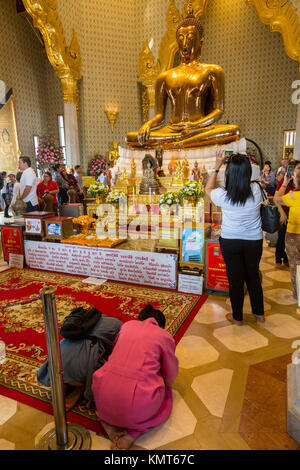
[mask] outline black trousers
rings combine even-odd
[[[27,213],[32,212],[39,211],[39,207],[38,205],[34,206],[33,206],[31,202],[27,202],[26,205],[26,211]]]
[[[4,202],[4,217],[6,218],[10,217],[9,216],[8,212],[9,206],[7,203],[6,197],[6,193],[4,193],[3,195],[2,193],[2,197]]]
[[[264,315],[263,293],[259,273],[259,264],[261,259],[263,247],[263,240],[257,240],[225,239],[220,237],[220,248],[225,262],[227,275],[229,283],[229,294],[231,302],[234,320],[242,321],[243,317],[244,291],[244,284],[246,281],[250,299],[252,311],[254,315]]]
[[[282,262],[287,263],[288,261],[287,255],[285,249],[285,238],[287,226],[287,224],[282,224],[279,230],[278,231],[278,238],[276,246],[276,250],[275,254],[276,262]]]

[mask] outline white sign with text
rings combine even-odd
[[[179,274],[178,277],[178,291],[181,292],[195,294],[201,295],[203,292],[203,277],[201,276],[187,275],[183,274]]]
[[[26,263],[31,268],[84,276],[94,277],[165,288],[176,289],[177,283],[177,255],[148,252],[141,252],[125,250],[94,247],[88,247],[73,245],[32,241],[27,240],[24,242]]]

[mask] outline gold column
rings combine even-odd
[[[82,78],[81,71],[81,55],[76,33],[73,29],[73,35],[71,43],[67,48],[63,27],[57,9],[57,0],[23,0],[24,7],[33,20],[34,27],[38,28],[42,35],[44,42],[47,55],[50,62],[54,69],[55,74],[61,81],[64,103],[75,103],[78,110],[79,102],[78,81]]]

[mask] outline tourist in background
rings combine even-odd
[[[19,159],[19,169],[22,173],[20,184],[20,196],[22,200],[26,203],[26,211],[29,212],[38,211],[39,209],[37,196],[36,191],[37,183],[37,179],[36,175],[34,171],[31,167],[31,161],[29,157],[25,156],[21,156]]]
[[[10,205],[12,208],[12,210],[17,198],[20,198],[20,182],[22,174],[21,172],[18,172],[16,176],[16,180],[13,189],[12,199]]]
[[[75,177],[72,173],[67,173],[66,169],[64,167],[61,173],[62,175],[68,183],[69,184],[69,188],[74,190],[76,193],[76,202],[80,202],[80,201],[84,196],[83,197],[83,192],[80,187]]]
[[[264,311],[263,294],[259,272],[259,264],[261,259],[263,247],[263,235],[261,225],[260,207],[262,200],[261,190],[258,184],[254,182],[251,185],[252,169],[249,159],[246,155],[234,154],[230,157],[225,169],[225,188],[216,188],[217,174],[227,158],[223,151],[218,151],[216,155],[216,162],[205,188],[206,193],[214,204],[222,209],[222,218],[220,244],[221,251],[226,265],[226,271],[229,283],[229,294],[232,307],[232,313],[225,315],[228,320],[238,325],[243,325],[244,283],[246,283],[249,293],[252,310],[257,322],[264,322]]]
[[[281,265],[283,262],[286,266],[290,266],[289,265],[287,254],[285,248],[285,238],[286,234],[287,224],[289,209],[287,206],[281,206],[280,204],[276,204],[280,215],[280,219],[281,225],[278,231],[278,237],[276,246],[275,257],[275,261],[277,265]],[[287,194],[294,189],[293,181],[290,177],[289,182],[285,187],[284,194]],[[275,196],[278,196],[279,190],[281,195],[282,193],[280,190],[284,183],[284,175],[280,181],[277,185],[276,190],[274,197],[274,203],[275,201]],[[296,168],[300,162],[295,162],[292,163]]]
[[[284,177],[286,173],[289,162],[287,159],[282,159],[281,162],[281,166],[277,169],[276,174],[276,182],[278,183],[283,180]],[[276,190],[277,192],[277,187]]]
[[[64,168],[62,164],[58,164],[54,166],[54,170],[52,178],[56,183],[59,189],[58,197],[57,195],[59,205],[65,204],[69,202],[69,198],[68,193],[69,187],[68,178],[63,175]]]
[[[82,170],[80,165],[76,165],[75,167],[75,171],[74,176],[75,177],[80,188],[83,194],[84,188],[82,178]]]
[[[7,182],[7,174],[4,170],[1,175],[2,177],[2,183],[3,185],[1,191],[1,205],[4,212],[4,217],[7,218],[9,217],[8,212],[8,206],[6,200]]]
[[[296,271],[297,267],[300,263],[300,163],[298,163],[295,168],[292,177],[294,187],[293,190],[285,194],[285,192],[290,182],[290,178],[286,174],[282,185],[274,199],[275,204],[281,206],[287,206],[289,210],[285,241],[285,247],[289,263],[293,293],[294,298],[297,299]]]
[[[276,188],[276,185],[275,174],[271,169],[271,163],[270,161],[266,161],[264,165],[264,167],[261,173],[261,181],[262,185],[269,196],[274,196]]]
[[[43,175],[43,179],[42,180],[37,186],[37,193],[40,210],[44,210],[44,208],[45,204],[43,198],[46,192],[52,195],[53,199],[53,208],[55,212],[56,216],[58,213],[58,201],[57,196],[59,192],[59,190],[58,186],[56,182],[52,180],[52,175],[50,171],[46,171]]]
[[[147,305],[140,313],[138,319],[126,322],[121,328],[113,349],[112,353],[105,364],[93,374],[92,389],[100,421],[112,442],[112,450],[128,449],[139,435],[161,424],[169,418],[172,408],[172,393],[171,384],[178,375],[178,360],[175,355],[175,342],[171,335],[165,329],[165,317],[161,311],[154,309],[152,305]]]
[[[10,206],[13,198],[13,194],[14,186],[16,181],[16,177],[14,173],[10,173],[9,175],[8,173],[9,180],[7,184],[6,195],[7,214],[5,217],[9,217],[8,213],[8,209]]]

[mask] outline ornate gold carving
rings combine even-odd
[[[57,9],[57,0],[23,0],[24,7],[33,20],[34,27],[38,28],[43,37],[48,58],[55,71],[55,75],[61,80],[64,102],[72,102],[76,103],[78,108],[78,82],[81,78],[81,53],[76,33],[73,29],[73,35],[71,43],[67,48],[63,27]]]
[[[280,32],[283,38],[284,45],[287,55],[292,59],[300,63],[300,25],[299,18],[293,6],[288,1],[280,0],[246,0],[247,4],[255,6],[260,21],[265,24],[270,26],[271,32]]]
[[[104,111],[106,115],[110,125],[112,133],[113,133],[114,129],[115,122],[119,114],[119,110],[118,109],[108,108],[104,110]]]

